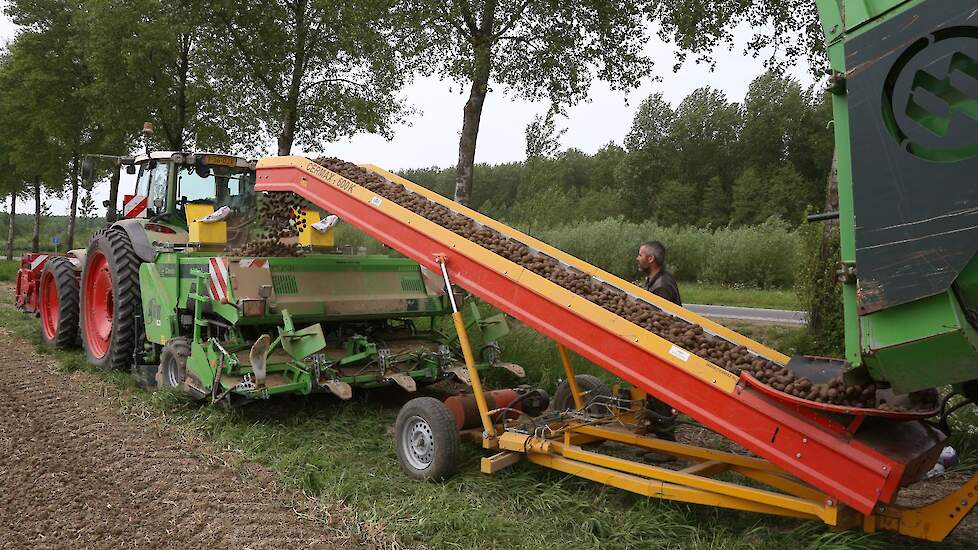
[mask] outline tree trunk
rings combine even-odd
[[[308,31],[308,26],[306,16],[307,0],[301,0],[295,4],[295,10],[294,14],[296,23],[295,34],[293,66],[289,87],[284,108],[284,118],[282,122],[282,130],[278,137],[277,144],[277,155],[282,156],[290,155],[295,138],[296,128],[298,120],[298,105],[303,75],[305,71],[306,55],[306,39]]]
[[[11,200],[10,215],[8,232],[7,255],[7,260],[13,260],[14,249],[15,229],[16,207],[16,202],[17,196],[16,192],[11,192],[10,196]]]
[[[172,129],[167,129],[167,136],[171,149],[177,151],[183,151],[187,122],[187,110],[188,99],[187,94],[190,65],[190,50],[193,42],[191,33],[180,34],[180,57],[178,61],[178,84],[176,106],[176,119]]]
[[[78,181],[79,159],[79,154],[77,150],[73,153],[71,172],[71,194],[69,210],[69,219],[67,232],[67,236],[65,242],[65,250],[72,250],[76,226],[78,191],[79,184]]]
[[[34,181],[35,212],[35,216],[32,237],[32,252],[39,252],[40,244],[40,231],[42,211],[41,186],[41,181],[39,176],[35,176]]]
[[[475,66],[472,77],[472,84],[469,97],[463,109],[463,123],[459,146],[459,156],[456,177],[456,184],[454,200],[467,206],[471,198],[474,158],[482,111],[487,93],[491,66],[491,45],[478,42],[475,46]]]
[[[115,167],[110,179],[110,183],[108,203],[106,210],[106,220],[108,224],[114,223],[117,219],[118,191],[121,177],[122,163],[117,161]]]
[[[283,122],[283,129],[278,138],[278,143],[277,154],[280,156],[287,156],[291,154],[292,145],[294,141],[296,121],[293,112],[290,110],[286,112]]]

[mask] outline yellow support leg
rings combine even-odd
[[[567,352],[566,348],[561,344],[557,342],[557,348],[571,392],[576,409],[580,410],[584,408],[583,397]]]
[[[496,434],[489,413],[488,407],[470,343],[462,314],[457,306],[445,263],[445,258],[438,258],[438,262],[441,268],[453,312],[452,317],[464,358],[478,408],[484,431],[484,440],[494,439]]]

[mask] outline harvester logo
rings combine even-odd
[[[142,218],[146,217],[146,209],[148,205],[148,199],[146,196],[136,195],[128,195],[124,195],[124,202],[123,213],[125,218]]]
[[[209,259],[209,290],[211,298],[219,301],[224,304],[228,303],[228,285],[229,278],[226,260],[222,257],[213,257]]]
[[[958,27],[939,30],[911,45],[899,58],[890,71],[885,84],[883,116],[893,136],[903,148],[914,156],[935,162],[957,162],[978,155],[978,40],[974,36],[974,28]]]

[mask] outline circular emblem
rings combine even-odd
[[[978,155],[978,38],[973,27],[955,27],[940,30],[915,42],[901,55],[890,70],[883,93],[883,114],[892,136],[900,146],[914,156],[934,162],[958,162]]]

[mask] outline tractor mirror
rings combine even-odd
[[[130,175],[132,175],[136,174],[137,170],[135,165],[130,164],[126,166],[126,173]]]
[[[108,208],[110,205],[111,204],[109,200],[103,200],[102,202],[102,206]]]
[[[209,167],[205,164],[202,156],[198,156],[197,161],[194,166],[194,173],[201,178],[206,178],[210,175],[210,171]]]
[[[95,175],[95,159],[92,157],[84,157],[81,163],[80,169],[82,182],[82,187],[90,191],[94,183]]]

